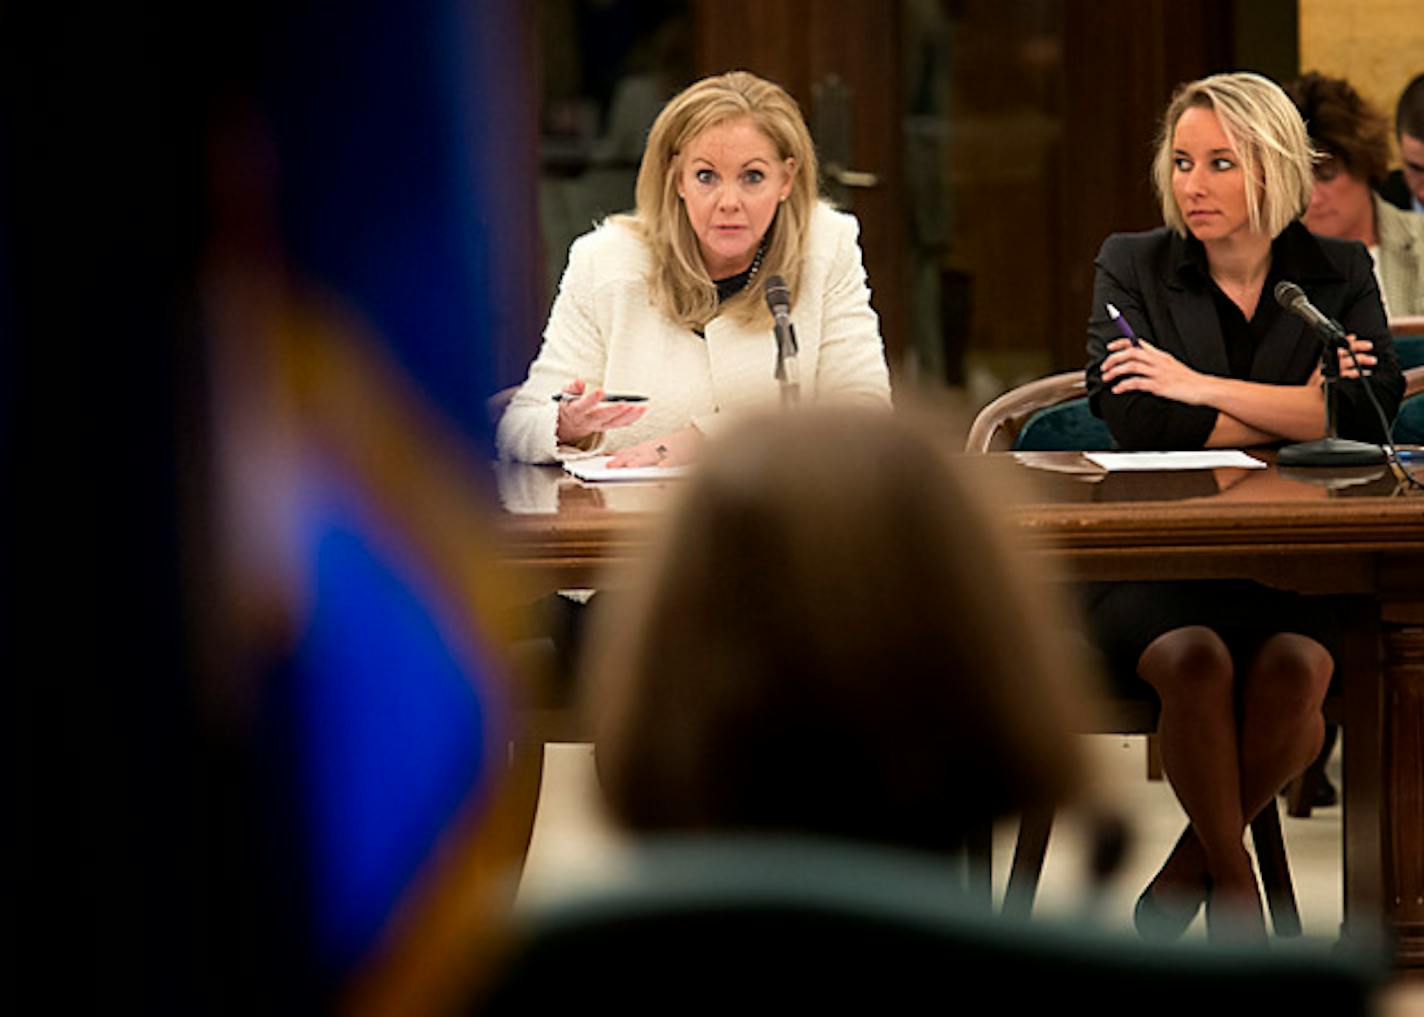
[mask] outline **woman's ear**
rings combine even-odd
[[[790,194],[793,188],[795,177],[795,172],[797,163],[795,157],[789,157],[784,161],[785,173],[785,179],[780,192],[780,200],[785,201]]]

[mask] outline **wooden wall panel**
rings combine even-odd
[[[898,5],[845,0],[693,0],[695,47],[699,74],[708,74],[743,68],[778,82],[795,97],[809,122],[814,114],[814,85],[833,73],[847,83],[853,94],[852,169],[875,173],[883,183],[876,188],[854,191],[852,209],[861,222],[861,240],[875,309],[879,313],[889,361],[895,371],[906,345],[905,216],[903,190],[900,185],[902,152]]]
[[[1061,267],[1057,331],[1049,340],[1056,364],[1065,370],[1082,366],[1093,281],[1093,259],[1103,239],[1112,232],[1161,226],[1161,211],[1152,193],[1149,174],[1154,140],[1160,116],[1177,84],[1232,67],[1234,46],[1232,0],[1206,0],[1192,5],[1159,0],[1102,0],[1067,4],[1064,17],[1065,87],[1059,263]]]

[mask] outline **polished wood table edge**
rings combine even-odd
[[[1199,503],[1165,502],[1051,504],[1031,503],[1011,508],[1008,512],[1022,537],[1036,544],[1066,550],[1080,549],[1137,551],[1149,547],[1155,552],[1174,553],[1196,549],[1223,550],[1238,548],[1296,550],[1325,553],[1337,548],[1344,551],[1424,551],[1424,500],[1360,500],[1352,502],[1341,499],[1314,503],[1232,503],[1228,518],[1223,518],[1223,502],[1206,501]]]
[[[1246,552],[1257,554],[1424,554],[1424,499],[1337,499],[1329,501],[1293,503],[1232,503],[1228,519],[1223,519],[1222,502],[1045,503],[1030,502],[1007,509],[1018,538],[1036,552],[1070,558],[1083,552],[1125,559],[1147,550],[1158,557]],[[510,565],[544,571],[588,571],[633,560],[647,547],[656,526],[657,513],[605,512],[576,516],[556,514],[504,514],[498,525],[501,558]]]
[[[609,570],[623,568],[641,558],[651,540],[659,514],[611,512],[572,518],[555,514],[506,514],[498,521],[497,540],[501,564],[532,576],[546,576],[571,586],[583,585]]]

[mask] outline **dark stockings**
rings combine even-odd
[[[1334,665],[1323,645],[1303,635],[1282,632],[1267,639],[1242,675],[1237,675],[1228,647],[1212,629],[1194,626],[1173,630],[1154,640],[1139,658],[1139,674],[1157,690],[1162,704],[1159,735],[1164,770],[1191,824],[1160,872],[1153,889],[1189,897],[1209,882],[1208,927],[1210,936],[1265,936],[1259,891],[1243,838],[1248,823],[1288,781],[1305,769],[1319,752],[1325,729],[1321,710]]]

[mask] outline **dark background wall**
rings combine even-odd
[[[905,0],[869,5],[841,0],[691,1],[685,6],[691,69],[666,81],[668,94],[694,76],[742,66],[782,82],[798,100],[812,125],[824,161],[875,174],[875,187],[845,189],[826,179],[826,191],[861,218],[863,247],[892,367],[901,383],[911,375],[963,385],[965,357],[1017,358],[1044,371],[1080,365],[1094,254],[1103,237],[1114,230],[1147,228],[1160,222],[1146,174],[1157,119],[1176,84],[1215,71],[1247,68],[1285,79],[1296,72],[1297,7],[1288,0],[1210,0],[1186,5],[1157,0],[1008,0]],[[592,5],[573,0],[543,0],[536,9],[545,26],[559,26],[565,46],[585,7],[637,9],[637,2]],[[578,89],[576,64],[560,59],[557,86],[563,96]],[[556,279],[565,244],[562,236],[545,250],[545,276]],[[549,67],[540,80],[553,88]],[[532,335],[525,359],[538,347]]]

